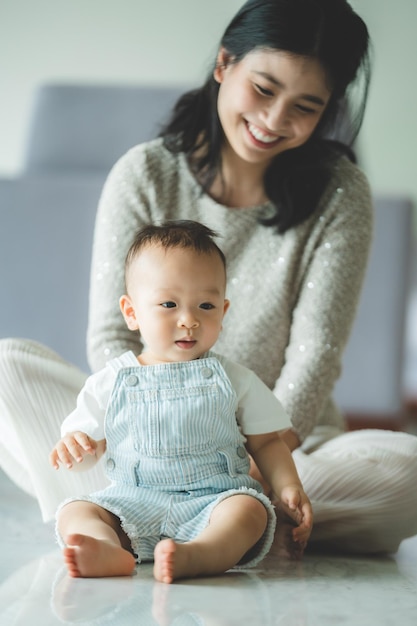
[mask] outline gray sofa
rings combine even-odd
[[[22,172],[16,178],[0,180],[0,337],[28,337],[46,344],[87,372],[85,342],[87,319],[90,256],[95,213],[102,185],[111,166],[129,147],[156,135],[160,124],[184,87],[140,87],[64,85],[42,85],[35,94]],[[402,380],[403,376],[404,321],[409,283],[408,278],[411,238],[411,202],[405,197],[375,197],[376,230],[368,271],[356,321],[345,355],[343,373],[335,389],[336,398],[346,414],[389,416],[400,414],[403,400]]]
[[[3,304],[0,310],[0,337],[28,337],[44,343],[81,368],[88,372],[85,344],[87,317],[90,257],[96,208],[102,187],[108,172],[116,160],[129,148],[156,135],[162,120],[185,87],[119,87],[72,85],[44,85],[35,92],[21,175],[13,179],[0,179],[0,297]]]

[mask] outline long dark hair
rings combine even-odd
[[[354,161],[352,146],[362,124],[370,79],[369,37],[366,25],[345,0],[248,0],[237,13],[226,29],[220,43],[233,63],[237,63],[254,49],[274,49],[317,59],[325,71],[331,90],[331,97],[314,132],[304,145],[284,152],[276,156],[266,171],[264,181],[266,193],[276,208],[275,215],[262,223],[276,226],[281,233],[301,223],[313,213],[330,178],[335,162],[345,153]],[[204,190],[208,190],[221,167],[221,150],[224,137],[217,111],[219,85],[213,77],[214,66],[202,87],[185,93],[176,104],[171,118],[160,134],[167,148],[173,152],[184,152]]]

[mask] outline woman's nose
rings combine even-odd
[[[287,103],[280,99],[270,104],[270,106],[264,111],[264,122],[269,130],[276,132],[283,128],[288,124],[289,118],[289,108]]]

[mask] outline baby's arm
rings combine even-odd
[[[299,525],[293,531],[294,541],[306,542],[310,535],[313,522],[313,516],[311,504],[303,488],[289,448],[276,432],[259,435],[248,435],[246,447],[253,458],[261,473],[282,503],[288,507],[291,515]]]
[[[97,441],[90,437],[85,433],[78,431],[68,433],[59,440],[51,452],[49,456],[50,463],[55,469],[59,469],[60,463],[68,469],[79,469],[86,470],[93,466],[105,452],[106,447],[106,443],[105,439]],[[74,460],[76,464],[74,467]]]
[[[87,470],[94,466],[105,451],[106,447],[104,436],[104,418],[109,396],[113,385],[115,374],[111,367],[104,369],[88,377],[77,398],[76,407],[65,419],[61,427],[61,438],[54,447],[49,456],[50,463],[56,470],[62,466],[72,471]]]

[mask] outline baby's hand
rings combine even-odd
[[[293,540],[301,544],[306,544],[310,536],[313,524],[313,514],[311,504],[306,494],[300,485],[287,485],[281,492],[281,501],[288,509],[288,513],[297,524],[297,525],[293,530]]]
[[[63,463],[70,470],[73,466],[74,461],[81,463],[86,455],[94,455],[97,448],[97,442],[86,434],[79,431],[66,434],[54,447],[49,456],[50,463],[55,469],[59,469],[59,463]]]

